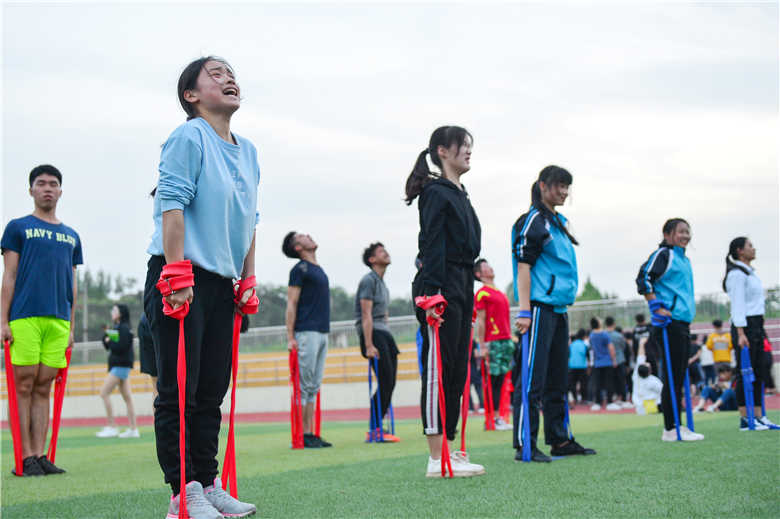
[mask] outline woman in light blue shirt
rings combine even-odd
[[[241,91],[231,66],[223,59],[210,56],[193,61],[185,68],[178,81],[178,96],[188,120],[174,130],[162,148],[153,214],[154,232],[148,251],[150,255],[144,298],[145,310],[155,342],[158,371],[158,396],[155,401],[155,433],[158,459],[167,483],[174,489],[168,511],[169,519],[179,516],[180,490],[179,416],[177,372],[179,321],[163,314],[163,296],[156,286],[165,266],[189,269],[184,260],[191,260],[195,286],[180,287],[164,297],[173,309],[189,303],[189,310],[183,321],[186,350],[186,429],[185,456],[186,500],[189,516],[201,518],[243,517],[256,513],[255,505],[239,502],[224,491],[218,476],[217,448],[221,419],[220,406],[228,389],[231,371],[232,335],[234,311],[234,280],[254,278],[254,258],[259,172],[256,150],[251,142],[231,132],[231,118],[241,104]],[[239,306],[253,294],[250,286],[241,295]]]

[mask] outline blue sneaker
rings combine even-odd
[[[772,422],[765,416],[761,417],[756,419],[756,420],[771,430],[780,430],[780,426]]]

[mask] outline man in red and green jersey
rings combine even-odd
[[[474,266],[474,275],[476,280],[482,282],[483,286],[476,292],[474,306],[477,311],[477,324],[475,340],[481,344],[483,354],[488,357],[494,409],[497,413],[499,408],[501,391],[506,373],[510,370],[515,348],[515,344],[512,340],[510,324],[510,307],[508,299],[504,293],[494,287],[494,271],[485,259],[478,259]],[[505,423],[501,418],[496,418],[496,430],[512,429],[511,425]]]

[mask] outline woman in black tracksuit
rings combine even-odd
[[[435,315],[432,309],[427,312],[417,309],[417,316],[423,330],[421,408],[424,430],[428,438],[430,454],[427,477],[440,476],[441,436],[446,430],[447,440],[454,441],[460,410],[460,401],[466,378],[473,306],[473,265],[480,252],[481,230],[479,222],[459,178],[470,169],[469,163],[473,139],[468,131],[458,126],[445,126],[437,129],[432,134],[428,148],[421,152],[406,184],[406,201],[408,205],[419,196],[420,230],[418,239],[420,268],[412,284],[413,297],[441,294],[447,301],[447,307],[441,318],[440,338],[442,365],[442,379],[446,410],[446,424],[442,427],[438,407],[437,360],[434,349],[430,348],[431,331],[425,316]],[[484,467],[470,463],[464,452],[453,452],[451,456],[453,476],[472,476],[484,473]],[[441,170],[441,174],[434,174],[429,169],[426,156]]]

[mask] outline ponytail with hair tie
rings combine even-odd
[[[737,263],[739,261],[737,258],[739,249],[744,248],[747,241],[747,237],[737,237],[730,242],[729,246],[729,250],[725,260],[726,264],[726,269],[722,284],[723,291],[727,293],[726,282],[727,278],[730,271],[736,269],[740,270],[746,275],[750,276],[750,271],[743,266]]]

